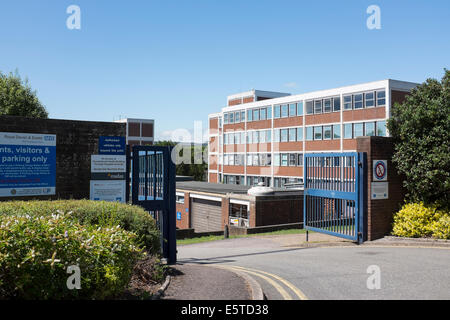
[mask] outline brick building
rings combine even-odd
[[[250,228],[273,225],[299,223],[303,222],[303,190],[292,190],[274,188],[273,192],[258,194],[248,194],[249,186],[228,185],[194,181],[178,181],[176,187],[177,229],[193,229],[197,232],[208,232],[224,230],[225,225],[240,228]]]
[[[154,120],[150,119],[143,119],[128,118],[124,119],[118,120],[114,122],[122,123],[126,123],[126,144],[133,145],[153,145],[154,141]]]
[[[384,80],[295,95],[273,92],[254,90],[229,96],[227,100],[227,106],[222,108],[220,112],[209,115],[209,146],[208,182],[244,185],[255,185],[262,181],[267,186],[282,187],[290,183],[303,183],[303,155],[307,153],[356,151],[357,147],[356,138],[366,136],[389,136],[386,126],[386,120],[390,117],[392,105],[397,102],[401,102],[410,91],[419,84],[388,79]]]

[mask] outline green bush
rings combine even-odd
[[[418,203],[411,203],[405,204],[399,212],[394,215],[393,232],[394,235],[404,237],[430,237],[442,239],[450,239],[450,213],[440,209],[435,205],[426,205],[422,202]]]
[[[63,213],[46,215],[0,215],[0,299],[70,299],[74,298],[99,299],[109,298],[122,293],[129,282],[134,265],[143,255],[142,250],[137,244],[138,238],[135,233],[123,230],[119,227],[99,227],[91,225],[81,225],[72,215]],[[67,268],[72,265],[78,265],[81,273],[81,289],[68,290],[67,283],[68,277]]]
[[[160,247],[160,237],[155,221],[146,211],[139,207],[115,202],[94,201],[84,200],[59,200],[57,201],[13,201],[0,203],[0,215],[19,215],[42,216],[46,217],[56,213],[66,213],[70,212],[70,218],[73,219],[83,225],[95,225],[103,227],[110,227],[119,225],[125,230],[134,232],[144,244],[148,252],[154,254],[159,253]]]

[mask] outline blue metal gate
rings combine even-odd
[[[327,153],[305,154],[304,169],[304,223],[305,229],[333,235],[362,243],[365,238],[365,209],[366,195],[365,191],[366,171],[366,153],[347,152],[349,153]]]
[[[175,201],[176,175],[175,165],[171,160],[171,155],[172,147],[152,146],[133,146],[132,151],[128,146],[127,151],[129,160],[127,164],[128,169],[127,200],[131,199],[132,204],[141,206],[155,219],[161,233],[161,245],[163,257],[166,258],[168,263],[172,264],[176,263],[176,214]]]

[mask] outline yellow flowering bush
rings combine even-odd
[[[404,237],[430,237],[442,239],[450,239],[450,213],[443,210],[434,205],[426,205],[422,202],[417,203],[408,203],[403,206],[400,211],[394,215],[393,230],[393,235]]]

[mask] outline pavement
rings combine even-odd
[[[423,240],[386,238],[359,246],[349,241],[319,233],[310,233],[308,244],[304,234],[288,235],[260,236],[224,240],[188,245],[178,246],[178,265],[172,266],[175,273],[161,299],[188,300],[260,300],[264,298],[271,300],[343,299],[450,299],[450,278],[448,272],[448,266],[450,262],[450,241],[429,241]],[[367,270],[370,265],[380,266],[382,273],[382,290],[368,290],[367,280],[370,275]]]

